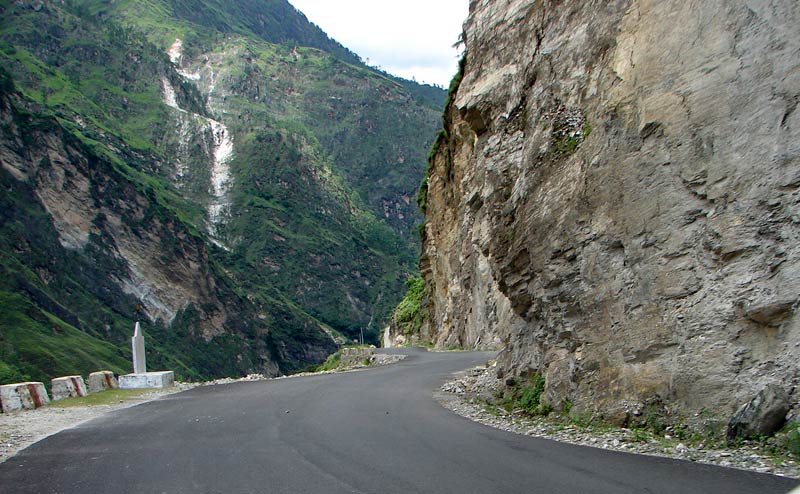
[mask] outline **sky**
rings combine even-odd
[[[438,85],[446,88],[457,71],[459,52],[453,45],[458,41],[463,22],[467,17],[469,0],[407,0],[403,1],[371,0],[289,0],[292,5],[305,14],[310,21],[316,24],[331,37],[358,55],[369,64],[392,74],[419,82]]]

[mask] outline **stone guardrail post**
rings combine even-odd
[[[48,395],[43,383],[39,382],[27,382],[25,383],[20,383],[4,385],[0,386],[0,407],[4,413],[28,409],[34,409],[49,404],[49,400]]]

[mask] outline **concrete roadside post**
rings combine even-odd
[[[146,366],[145,347],[144,338],[139,321],[139,316],[142,310],[141,304],[137,304],[135,313],[136,317],[133,336],[131,340],[132,348],[132,360],[134,373],[120,376],[119,381],[119,387],[123,389],[165,388],[174,386],[174,371],[147,372]]]
[[[49,400],[47,392],[43,383],[39,382],[25,382],[0,386],[0,407],[3,413],[16,412],[14,411],[33,409],[49,404]]]
[[[52,400],[55,401],[67,398],[82,397],[88,395],[85,383],[82,376],[76,375],[71,376],[66,376],[52,379],[51,384]]]
[[[117,379],[112,371],[98,371],[90,374],[88,378],[88,389],[89,393],[97,393],[111,389],[115,389],[119,387]]]
[[[137,320],[134,327],[134,334],[132,338],[132,342],[133,364],[134,374],[143,374],[147,372],[146,367],[146,360],[144,338],[141,332],[140,322]]]

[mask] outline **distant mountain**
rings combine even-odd
[[[228,87],[210,86],[210,77],[196,82],[206,98],[224,100],[213,103],[231,113],[252,113],[257,125],[264,123],[264,117],[299,123],[315,136],[338,170],[365,200],[372,211],[386,220],[408,240],[416,243],[416,225],[423,220],[410,196],[415,194],[427,160],[428,140],[432,140],[445,98],[444,90],[394,77],[364,65],[356,55],[331,39],[285,0],[250,0],[235,2],[208,0],[154,0],[148,1],[119,0],[112,2],[78,2],[89,19],[110,19],[146,36],[166,52],[176,39],[181,39],[181,65],[199,73],[216,71],[229,76]],[[232,95],[239,98],[240,108],[228,101]],[[234,51],[250,52],[245,56],[235,56]],[[413,173],[405,173],[410,167],[417,167]]]
[[[0,59],[2,66],[0,153],[2,251],[0,258],[0,377],[1,382],[109,368],[122,372],[129,364],[128,342],[134,305],[145,304],[148,362],[196,379],[253,372],[286,373],[320,361],[340,342],[364,333],[372,340],[402,294],[406,274],[415,270],[417,212],[414,197],[445,93],[389,76],[361,64],[359,58],[328,37],[285,1],[85,1],[57,3],[37,1],[0,2]]]
[[[143,2],[139,0],[125,0],[107,1],[72,2],[84,13],[100,18],[109,17],[115,20],[121,18],[128,22],[147,29],[150,34],[163,34],[182,24],[191,26],[194,36],[212,38],[220,33],[252,38],[257,37],[270,43],[314,48],[327,52],[348,63],[361,64],[360,57],[331,38],[317,26],[307,20],[306,16],[285,0],[239,0],[235,1],[213,0],[152,0]]]

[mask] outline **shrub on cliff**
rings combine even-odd
[[[520,410],[529,415],[547,415],[552,411],[552,407],[548,404],[541,403],[541,396],[544,391],[545,385],[545,381],[544,377],[538,374],[534,374],[527,383],[522,384],[518,384],[509,388],[505,393],[501,402],[501,406],[511,413],[515,410]]]
[[[423,301],[425,294],[425,284],[424,279],[420,276],[414,276],[406,279],[407,291],[403,299],[398,305],[394,313],[394,320],[404,335],[419,333],[423,322],[427,317],[427,313],[423,307]]]

